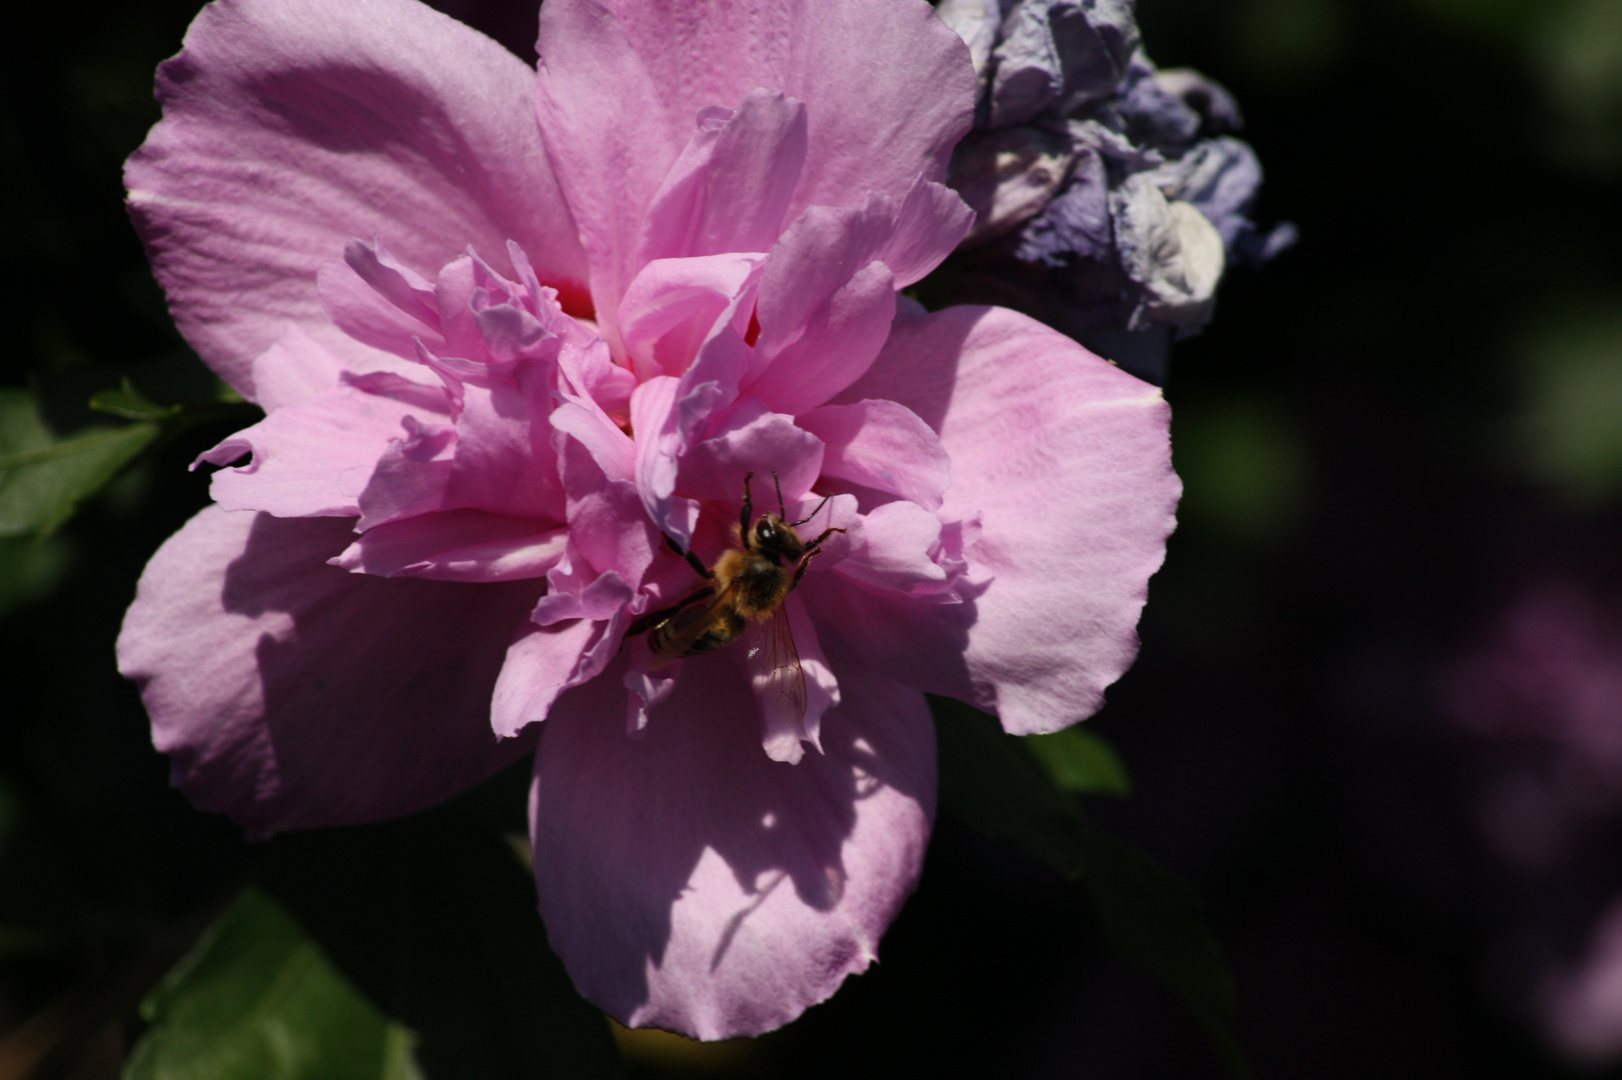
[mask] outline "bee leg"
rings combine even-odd
[[[820,552],[822,544],[834,533],[845,533],[847,529],[830,527],[812,541],[798,562],[794,576],[789,585],[790,592],[797,586],[804,575],[811,559]]]
[[[835,527],[830,527],[817,536],[808,546],[808,554],[813,554],[817,552],[825,541],[832,535],[836,533],[846,533],[847,529]]]
[[[742,536],[747,537],[752,520],[752,498],[750,483],[754,475],[753,470],[745,474],[744,483],[743,499],[740,516],[740,527]]]
[[[708,580],[713,578],[713,574],[691,551],[683,550],[670,537],[665,536],[665,543],[672,552],[684,558],[695,571],[702,577]]]
[[[797,527],[808,522],[814,518],[831,499],[831,496],[825,496],[807,516],[799,520],[787,523],[792,527]]]

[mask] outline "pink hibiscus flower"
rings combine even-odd
[[[165,117],[128,165],[129,204],[181,328],[209,365],[268,415],[204,457],[219,465],[209,506],[152,558],[118,643],[122,671],[138,681],[176,783],[199,807],[230,814],[253,832],[375,820],[428,807],[533,752],[532,833],[539,902],[553,944],[583,993],[622,1021],[719,1039],[784,1024],[872,961],[879,937],[917,880],[934,810],[936,762],[925,691],[975,702],[1017,733],[1051,732],[1088,716],[1135,654],[1135,624],[1178,497],[1160,394],[1036,322],[997,308],[925,311],[899,295],[955,247],[972,215],[939,180],[970,115],[975,81],[966,49],[921,0],[769,0],[759,3],[546,0],[537,75],[489,39],[410,0],[220,0],[204,10],[158,78]],[[773,585],[754,618],[707,638],[690,628],[750,611],[743,590],[698,575],[747,542],[759,557],[749,582]],[[826,541],[808,562],[781,530]]]

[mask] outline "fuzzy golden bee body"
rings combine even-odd
[[[655,670],[674,660],[711,651],[734,642],[754,624],[766,624],[771,644],[770,676],[779,693],[803,714],[805,703],[804,677],[789,621],[783,605],[828,537],[846,530],[830,526],[808,543],[796,531],[827,504],[826,498],[803,520],[787,522],[779,486],[780,512],[754,516],[750,485],[754,473],[745,476],[741,517],[734,531],[736,546],[725,550],[710,568],[686,551],[683,555],[708,584],[678,604],[643,617],[629,632],[648,629]]]

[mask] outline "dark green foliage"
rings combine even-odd
[[[190,403],[165,405],[153,403],[124,376],[119,387],[90,394],[87,408],[93,413],[120,417],[133,422],[113,427],[97,424],[80,428],[60,438],[46,420],[43,396],[30,389],[0,389],[0,537],[31,536],[41,541],[50,537],[83,505],[156,448],[192,428],[229,419],[249,424],[258,411],[211,378],[214,396]],[[146,367],[160,378],[171,369],[196,369],[197,360],[185,353]],[[72,393],[70,380],[59,380],[52,396]],[[101,372],[87,371],[80,374],[93,378]]]
[[[142,1007],[152,1026],[130,1059],[124,1080],[295,1080],[513,1078],[596,1080],[619,1070],[619,1057],[605,1017],[581,999],[546,943],[530,878],[508,826],[520,824],[524,779],[520,769],[438,810],[381,825],[302,832],[278,837],[263,848],[253,887],[223,914]]]
[[[335,970],[317,946],[277,903],[250,888],[215,922],[192,951],[142,1003],[142,1014],[152,1025],[125,1063],[124,1080],[413,1080],[421,1076],[411,1058],[411,1033],[384,1018]]]
[[[1083,868],[1086,826],[1073,800],[1055,786],[1046,770],[1018,739],[1004,734],[994,719],[951,699],[931,698],[939,745],[941,803],[952,813],[986,834],[1009,840],[1070,878],[1078,876]]]
[[[1187,884],[1149,856],[1096,829],[1088,829],[1085,841],[1086,881],[1102,930],[1113,947],[1155,976],[1182,999],[1211,1040],[1233,1077],[1250,1077],[1250,1068],[1228,1028],[1236,1013],[1236,992],[1233,978],[1221,947],[1203,920],[1203,903]]]
[[[1026,746],[1046,768],[1055,784],[1064,790],[1076,794],[1130,795],[1132,789],[1130,779],[1112,747],[1098,735],[1078,725],[1052,734],[1031,736],[1023,740]]]
[[[259,880],[297,915],[342,971],[392,1018],[418,1034],[417,1059],[429,1080],[497,1077],[590,1079],[613,1074],[619,1057],[603,1013],[581,999],[545,940],[530,873],[518,855],[527,849],[521,813],[527,770],[521,767],[448,806],[403,820],[366,827],[292,833],[271,841]]]
[[[1151,858],[1092,826],[1068,791],[1123,793],[1130,784],[1111,747],[1096,735],[1074,731],[1022,739],[1004,733],[995,719],[952,699],[931,698],[939,745],[942,804],[947,810],[987,834],[1009,840],[1068,877],[1080,877],[1087,887],[1104,936],[1116,950],[1155,976],[1186,1004],[1234,1078],[1250,1077],[1250,1068],[1228,1028],[1235,1014],[1235,985],[1222,950],[1203,919],[1201,902],[1187,884]]]
[[[161,425],[142,420],[121,427],[92,429],[61,440],[55,438],[42,419],[33,393],[20,389],[0,389],[0,536],[34,535],[47,538],[72,516],[79,504],[102,489],[161,435]]]

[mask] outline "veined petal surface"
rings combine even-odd
[[[512,239],[536,254],[541,278],[584,299],[585,259],[529,109],[535,74],[497,43],[413,0],[216,0],[193,21],[181,53],[160,67],[157,90],[165,115],[125,168],[130,208],[181,331],[221,377],[253,400],[252,361],[294,324],[332,351],[353,371],[395,366],[394,359],[335,330],[317,295],[317,273],[351,238],[380,236],[400,259],[417,266],[437,268],[474,245],[496,257]]]

